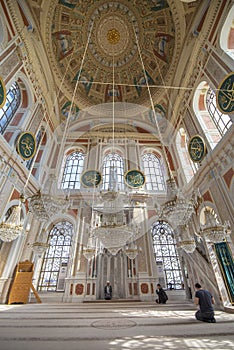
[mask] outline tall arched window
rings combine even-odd
[[[142,157],[143,164],[145,177],[146,179],[146,189],[150,191],[165,191],[166,188],[165,183],[165,179],[164,177],[162,163],[160,157],[155,154],[151,153],[145,153]]]
[[[174,236],[174,232],[167,222],[163,221],[158,221],[152,225],[152,230],[153,244],[156,263],[158,266],[163,267],[164,275],[160,281],[164,286],[168,286],[170,283],[176,289],[180,289],[182,281],[182,276],[180,264]]]
[[[3,134],[11,121],[20,104],[21,100],[21,94],[19,86],[15,81],[11,86],[6,95],[6,101],[4,105],[0,110],[0,133]]]
[[[226,52],[233,60],[234,58],[234,6],[232,6],[231,10],[230,10],[228,15],[222,28],[220,36],[220,45],[224,52]]]
[[[84,155],[82,151],[76,151],[70,154],[69,154],[66,160],[62,179],[61,186],[62,189],[80,189],[81,184],[80,180],[81,176],[82,171],[83,173],[84,163]]]
[[[218,109],[216,103],[216,97],[214,92],[206,82],[202,82],[198,87],[195,94],[194,99],[194,110],[197,116],[201,126],[212,149],[216,146],[223,136],[231,126],[232,122],[229,116],[221,113]]]
[[[73,232],[73,225],[67,221],[63,221],[56,224],[52,229],[49,234],[48,241],[49,247],[45,254],[42,265],[39,278],[38,287],[38,291],[55,291],[62,286],[58,286],[58,280],[60,268],[67,265],[69,261],[69,257]]]
[[[190,159],[188,151],[188,139],[186,131],[181,127],[178,132],[176,138],[176,145],[181,165],[178,170],[178,173],[182,171],[184,175],[187,182],[189,182],[194,175],[196,171],[197,167],[197,165],[193,163]]]
[[[124,188],[124,164],[123,159],[119,154],[115,153],[109,153],[104,157],[103,164],[103,189],[106,190],[123,190]]]

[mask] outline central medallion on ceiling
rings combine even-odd
[[[120,18],[116,16],[109,16],[103,18],[99,21],[99,25],[96,28],[95,35],[97,39],[96,41],[97,45],[93,44],[92,49],[93,54],[97,53],[100,57],[102,56],[109,67],[112,61],[111,56],[120,56],[124,52],[125,52],[129,44],[129,36],[128,29],[124,21]],[[110,56],[110,60],[105,59],[106,55]]]
[[[107,34],[107,38],[110,43],[114,45],[118,43],[120,39],[120,35],[119,31],[114,28],[112,29],[110,29]]]

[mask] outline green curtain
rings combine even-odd
[[[232,255],[230,250],[226,242],[223,242],[215,244],[215,248],[217,256],[222,273],[230,299],[231,303],[234,304],[234,263]]]

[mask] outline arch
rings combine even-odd
[[[102,173],[103,177],[102,186],[103,190],[109,190],[113,191],[120,190],[124,190],[124,160],[122,156],[116,150],[111,152],[106,153],[103,159],[102,166]]]
[[[50,231],[48,237],[47,243],[51,244],[50,245],[44,256],[40,273],[38,283],[38,291],[55,291],[59,289],[58,282],[60,268],[67,265],[69,261],[71,245],[72,245],[72,239],[74,232],[73,225],[68,221],[60,221],[55,224]]]
[[[141,155],[141,159],[143,164],[144,172],[146,180],[145,186],[148,191],[165,191],[166,189],[165,176],[165,171],[164,166],[163,159],[160,153],[153,149],[145,149]]]
[[[65,159],[63,173],[61,183],[61,188],[64,189],[80,189],[81,185],[81,175],[83,171],[84,167],[85,156],[83,152],[81,150],[79,151],[73,151],[69,152],[69,154],[65,156]]]
[[[213,90],[206,81],[202,81],[198,86],[195,92],[193,102],[193,108],[196,115],[199,123],[208,142],[211,148],[213,150],[231,126],[232,122],[229,116],[221,113],[218,109],[216,105],[216,98],[215,94]]]
[[[163,268],[164,274],[165,275],[159,274],[159,282],[163,287],[167,287],[171,284],[174,289],[180,289],[182,284],[182,274],[180,265],[179,256],[177,250],[176,243],[175,234],[172,228],[166,221],[159,220],[154,222],[151,229],[153,241],[153,246],[156,263],[158,267],[158,272],[161,273],[159,268]]]

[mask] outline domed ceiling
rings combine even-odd
[[[142,1],[99,1],[88,0],[78,1],[60,0],[51,5],[52,12],[48,13],[47,23],[52,22],[48,36],[47,44],[58,87],[67,101],[72,101],[74,95],[74,102],[80,108],[113,101],[140,104],[149,104],[149,93],[146,85],[153,86],[151,94],[158,97],[161,91],[160,87],[168,83],[175,68],[175,30],[172,12],[167,1],[162,0]]]

